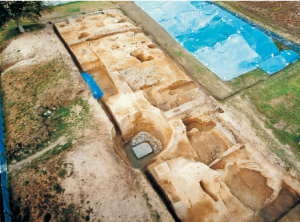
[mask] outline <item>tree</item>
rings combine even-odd
[[[52,11],[52,7],[50,6],[45,5],[43,2],[39,1],[33,2],[35,1],[3,1],[5,2],[0,2],[0,27],[4,27],[7,23],[8,21],[13,20],[14,20],[17,26],[19,26],[20,31],[23,32],[24,30],[20,23],[21,23],[21,20],[29,20],[35,23],[37,23],[42,15],[41,16],[41,12],[45,12],[49,13]]]
[[[8,3],[4,2],[0,2],[0,26],[1,28],[5,26],[7,22],[11,19],[10,16],[10,15],[6,7],[6,4]]]

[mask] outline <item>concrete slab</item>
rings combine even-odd
[[[147,143],[142,143],[132,148],[134,153],[135,153],[136,157],[139,159],[153,152],[153,150],[149,144]]]

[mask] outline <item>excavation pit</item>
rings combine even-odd
[[[128,159],[132,164],[134,168],[144,170],[147,168],[148,164],[152,158],[153,158],[157,155],[153,150],[147,142],[146,144],[151,148],[152,152],[147,154],[142,157],[138,158],[133,149],[134,148],[138,147],[140,145],[136,146],[133,146],[129,143],[125,145],[125,148],[124,148]]]

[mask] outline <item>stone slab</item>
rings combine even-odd
[[[136,157],[139,159],[153,152],[153,150],[149,144],[147,143],[142,143],[132,148],[134,153],[135,153]]]

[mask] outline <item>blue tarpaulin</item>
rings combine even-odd
[[[284,68],[299,59],[299,55],[291,50],[280,52],[270,37],[264,34],[264,33],[216,6],[205,2],[181,1],[170,2],[144,1],[136,1],[135,3],[139,6],[156,21],[173,37],[198,60],[217,75],[223,80],[230,80],[259,67],[270,75]]]
[[[1,153],[5,153],[4,144],[4,140],[3,129],[4,128],[0,127],[0,151]],[[1,119],[1,115],[0,117]]]
[[[11,216],[6,212],[4,213],[5,221],[6,222],[11,222]]]
[[[6,188],[8,188],[7,183],[7,173],[6,172],[2,172],[1,175],[1,185]]]
[[[81,73],[82,77],[83,77],[90,87],[92,91],[95,98],[98,99],[105,94],[103,94],[103,93],[95,81],[92,76],[91,76],[87,73]]]
[[[1,142],[0,143],[0,152],[3,153],[5,152],[4,144]]]
[[[262,61],[259,65],[259,68],[263,70],[269,74],[270,75],[276,72],[277,72],[278,68],[282,69],[291,63],[292,63],[298,60],[299,57],[298,54],[293,51],[288,50],[284,50],[278,54],[277,55],[270,58],[269,58],[263,62]]]
[[[1,97],[0,100],[0,152],[5,153],[4,150],[4,142],[3,129],[2,116],[1,101]]]
[[[3,129],[3,126],[1,113],[0,111],[0,129],[4,130]],[[0,104],[0,108],[1,110],[1,106]]]
[[[9,195],[7,189],[3,187],[1,187],[2,194],[3,200],[3,205],[4,211],[10,214],[9,198]]]
[[[0,174],[1,180],[0,178],[1,186],[1,194],[3,202],[3,209],[0,209],[0,212],[4,214],[4,221],[7,222],[11,222],[10,210],[9,203],[9,195],[7,189],[8,188],[7,183],[7,162],[5,156],[4,142],[3,135],[2,116],[1,97],[0,99]]]
[[[0,165],[1,169],[0,167],[1,173],[4,172],[6,173],[7,172],[6,159],[3,155],[3,153],[1,153],[0,156],[0,161],[1,161]]]

